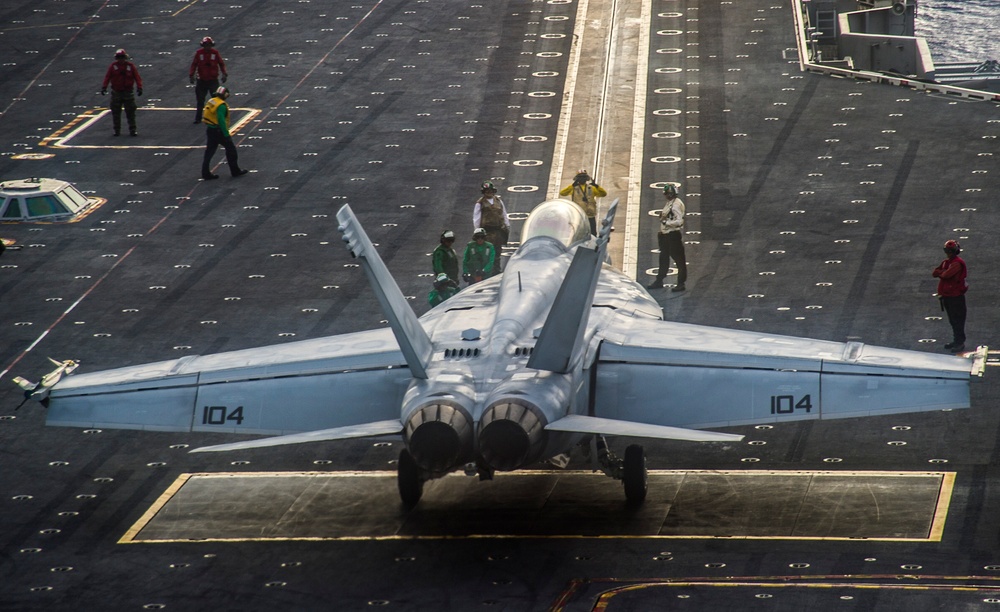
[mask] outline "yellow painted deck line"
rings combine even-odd
[[[183,486],[194,474],[185,473],[180,475],[148,509],[132,527],[119,539],[118,543],[129,543],[133,541],[135,537],[176,494]]]
[[[203,149],[205,144],[191,145],[162,145],[134,144],[129,140],[118,141],[124,144],[100,145],[74,145],[68,143],[106,115],[112,112],[107,108],[90,109],[71,119],[68,123],[40,141],[38,146],[45,146],[62,149],[78,148],[83,149]],[[243,115],[231,127],[230,132],[235,135],[261,113],[261,109],[244,107],[233,107],[231,111],[244,111]],[[190,112],[191,107],[163,107],[139,106],[136,111],[181,111]]]
[[[943,472],[942,481],[934,517],[931,528],[929,533],[928,540],[937,542],[941,541],[953,491],[956,472]]]
[[[592,609],[599,611],[607,610],[613,603],[614,597],[631,592],[664,587],[679,588],[732,588],[736,587],[766,589],[834,589],[892,590],[913,591],[953,591],[991,594],[1000,590],[1000,585],[970,585],[939,583],[942,582],[960,580],[996,580],[992,577],[972,576],[911,576],[912,579],[921,580],[920,584],[899,584],[898,577],[883,575],[864,576],[854,575],[840,575],[822,576],[823,580],[819,581],[815,575],[800,575],[798,576],[780,576],[762,580],[757,578],[735,578],[728,580],[713,579],[709,580],[690,579],[662,580],[611,588],[599,595]],[[860,582],[864,579],[887,581],[882,583]],[[566,606],[560,605],[552,608],[553,611],[562,611]]]

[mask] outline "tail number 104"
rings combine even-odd
[[[229,411],[227,406],[203,406],[202,424],[213,425],[224,425],[228,421],[235,421],[236,425],[241,425],[244,419],[243,410],[243,405]],[[772,414],[774,403],[772,397]]]
[[[770,401],[770,413],[783,415],[792,414],[796,411],[801,410],[807,413],[811,412],[811,395],[808,394],[803,396],[797,402],[794,395],[787,395],[771,396]]]

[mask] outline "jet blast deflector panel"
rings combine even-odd
[[[425,484],[432,493],[413,511],[404,511],[398,504],[394,472],[299,472],[183,474],[121,539],[122,543],[295,540],[300,539],[370,539],[530,537],[727,538],[940,541],[954,483],[954,472],[738,471],[655,470],[649,472],[650,494],[641,512],[626,506],[602,475],[577,471],[525,471],[499,475],[489,482],[454,474]],[[238,507],[240,520],[233,520],[233,509]]]

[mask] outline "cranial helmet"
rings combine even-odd
[[[444,283],[448,281],[449,279],[448,275],[445,273],[441,273],[437,275],[435,282],[438,283]]]
[[[947,240],[943,247],[945,251],[956,255],[961,252],[961,246],[957,241],[953,240]]]
[[[214,40],[209,36],[205,36],[201,41],[201,45],[214,45]]]
[[[677,190],[675,186],[670,183],[666,183],[663,188],[663,193],[666,195],[677,196]]]
[[[485,229],[483,228],[478,228],[474,231],[473,236],[474,238],[479,237],[486,237],[487,234]]]
[[[484,192],[489,190],[490,191],[496,191],[496,189],[494,185],[491,181],[484,181],[481,186],[481,190]]]
[[[223,99],[227,99],[230,95],[230,91],[225,86],[220,86],[214,93],[214,95]]]
[[[127,53],[124,48],[120,48],[116,50],[115,54],[115,58],[118,59],[129,59],[129,55]]]
[[[441,239],[443,240],[447,240],[449,239],[454,240],[455,237],[454,232],[450,230],[445,230],[441,235]]]

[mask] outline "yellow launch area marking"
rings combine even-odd
[[[650,470],[648,500],[639,508],[628,508],[620,484],[592,471],[529,471],[499,474],[491,482],[457,474],[426,482],[422,501],[412,510],[404,510],[398,498],[395,472],[274,472],[181,474],[118,543],[229,541],[453,539],[492,538],[576,538],[834,540],[940,542],[954,485],[955,472],[828,471]]]
[[[870,590],[929,591],[953,592],[978,596],[995,595],[1000,589],[1000,578],[993,576],[971,575],[902,575],[898,574],[846,574],[755,576],[724,578],[690,577],[668,578],[644,581],[621,579],[596,579],[574,580],[550,610],[563,611],[572,598],[578,600],[579,592],[585,590],[597,597],[592,610],[603,611],[644,609],[655,602],[660,603],[665,595],[694,597],[697,590],[723,588],[730,590],[737,588],[753,589],[757,597],[770,598],[769,589],[834,589],[845,592]],[[851,596],[841,596],[841,604],[850,605]],[[669,589],[685,589],[684,594],[670,593]]]
[[[73,140],[85,135],[87,131],[111,113],[109,108],[95,108],[84,112],[69,121],[54,132],[40,141],[38,145],[64,149],[74,148],[84,149],[204,149],[204,143],[187,145],[167,144],[148,144],[150,138],[144,134],[137,140],[127,136],[121,136],[106,144],[74,144]],[[240,107],[230,108],[231,115],[237,118],[230,128],[231,134],[235,135],[261,113],[261,109]],[[140,129],[143,125],[142,115],[152,111],[167,112],[184,112],[186,117],[190,115],[192,108],[139,106],[136,111]],[[113,138],[108,134],[101,134],[102,141],[107,135],[109,142]]]

